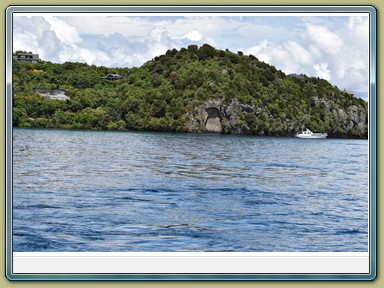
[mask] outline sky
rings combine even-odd
[[[357,96],[367,100],[369,68],[369,19],[367,14],[342,14],[337,16],[327,15],[288,16],[284,15],[262,16],[254,14],[226,15],[191,14],[187,15],[180,14],[176,16],[162,15],[151,16],[126,14],[111,15],[107,14],[30,14],[14,13],[13,22],[13,51],[23,50],[38,53],[42,60],[58,63],[69,61],[86,63],[90,65],[113,67],[139,67],[147,61],[165,53],[169,49],[186,47],[191,44],[202,45],[206,43],[220,50],[228,49],[233,52],[241,51],[246,55],[252,54],[260,60],[273,65],[287,74],[304,74],[325,79],[342,90],[354,91]]]

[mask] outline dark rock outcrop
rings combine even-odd
[[[230,105],[225,105],[223,100],[210,100],[195,108],[195,114],[190,116],[187,124],[189,132],[202,133],[200,132],[211,133],[217,133],[241,135],[267,135],[290,136],[306,128],[306,124],[301,121],[296,121],[287,118],[279,119],[275,118],[260,107],[242,104],[236,98],[231,100]],[[315,99],[317,104],[321,103],[324,110],[326,120],[332,121],[335,127],[343,127],[343,131],[350,131],[346,133],[340,133],[340,128],[328,131],[325,131],[332,137],[344,137],[361,138],[364,134],[367,129],[367,114],[365,108],[354,105],[349,106],[347,110],[339,109],[331,110],[332,104],[322,100]],[[255,119],[264,122],[266,128],[251,129],[252,124],[246,119]],[[272,131],[268,128],[273,121],[279,121],[281,124],[277,130]],[[312,116],[307,116],[309,122]]]
[[[194,116],[192,116],[188,125],[189,132],[225,133],[242,135],[245,134],[251,134],[250,129],[245,122],[241,121],[240,117],[242,113],[255,113],[255,108],[248,105],[240,104],[237,99],[232,99],[232,103],[229,105],[223,105],[223,100],[213,100],[205,102],[203,105],[196,107]]]

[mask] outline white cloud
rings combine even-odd
[[[322,53],[320,48],[312,44],[309,44],[308,46],[308,50],[310,54],[312,59],[319,59],[323,57],[323,53]]]
[[[312,56],[309,51],[308,51],[302,46],[296,42],[294,41],[289,41],[285,43],[284,42],[284,47],[290,54],[290,58],[291,56],[292,60],[301,65],[307,65],[309,64],[313,61],[311,60]]]
[[[190,40],[193,41],[200,41],[204,38],[203,37],[197,30],[192,30],[188,32],[185,36],[185,38]]]
[[[368,89],[368,17],[345,17],[340,20],[344,21],[333,21],[339,25],[329,26],[334,22],[328,21],[327,17],[314,19],[310,18],[303,18],[302,31],[299,28],[297,37],[288,40],[275,38],[265,38],[249,48],[244,49],[245,53],[253,54],[260,59],[273,65],[287,73],[301,73],[322,78],[332,82],[332,83],[342,89],[355,90],[356,92],[367,93]]]
[[[158,55],[164,54],[168,49],[186,47],[191,44],[201,45],[207,43],[219,49],[234,51],[242,51],[246,54],[252,54],[286,73],[301,73],[330,80],[341,89],[367,91],[368,63],[368,17],[353,16],[347,17],[226,17],[211,16],[167,17],[149,16],[145,17],[85,16],[78,17],[73,14],[64,17],[60,16],[44,15],[44,17],[14,17],[13,44],[14,50],[25,50],[39,53],[42,59],[54,62],[77,61],[113,67],[131,66],[139,66]]]
[[[247,54],[258,55],[259,58],[263,56],[260,55],[262,51],[266,49],[268,44],[268,40],[265,39],[261,41],[260,40],[259,44],[248,48],[245,52]]]
[[[353,17],[349,17],[348,23],[347,25],[351,34],[355,37],[359,39],[365,41],[362,43],[366,42],[369,35],[367,31],[369,24],[369,20],[367,16],[363,17],[364,16],[355,16]]]
[[[65,22],[65,21],[53,16],[45,16],[44,18],[50,25],[50,30],[53,31],[61,42],[69,45],[81,42],[81,39],[78,33],[76,28],[72,26]]]
[[[76,45],[72,46],[65,46],[64,50],[60,53],[60,58],[62,62],[70,61],[75,62],[84,62],[89,64],[90,65],[99,63],[103,63],[110,60],[110,59],[107,54],[101,51],[91,51],[88,49],[79,47]]]
[[[141,40],[149,31],[155,28],[161,29],[173,24],[172,20],[157,19],[159,17],[150,17],[122,16],[100,16],[84,16],[80,17],[68,16],[61,18],[64,20],[70,25],[77,28],[78,33],[82,35],[84,34],[91,35],[100,35],[107,36],[118,33],[126,37],[134,37]]]
[[[162,28],[156,28],[154,29],[150,30],[148,34],[147,34],[150,40],[157,42],[161,42],[163,39],[163,41],[170,36],[169,35],[166,29]]]
[[[315,64],[313,67],[316,72],[316,76],[323,79],[330,81],[331,80],[330,71],[328,68],[328,63],[322,63],[319,65],[320,64]]]
[[[344,44],[341,38],[335,33],[330,31],[327,27],[308,23],[307,22],[306,27],[307,33],[310,38],[315,44],[318,47],[325,50],[327,53],[335,55],[335,54],[339,53],[342,48],[343,48],[343,44]]]
[[[311,53],[302,46],[296,42],[291,40],[279,44],[265,40],[260,41],[258,45],[253,46],[245,50],[245,54],[251,54],[255,55],[258,59],[271,64],[275,66],[283,71],[288,74],[293,73],[303,73],[304,67],[313,64],[313,58]]]
[[[36,50],[38,46],[38,40],[36,36],[28,32],[23,33],[17,34],[13,37],[13,46],[15,47],[14,51],[15,50],[31,51],[29,52],[36,51]]]
[[[348,43],[337,57],[334,58],[335,68],[337,76],[337,80],[339,87],[345,88],[348,90],[354,90],[355,92],[368,93],[369,85],[368,81],[369,57],[369,43],[368,45],[369,37],[369,26],[368,17],[362,17],[358,16],[356,17],[349,17],[348,22],[347,22],[343,31],[345,39]]]

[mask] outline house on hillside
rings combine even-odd
[[[57,94],[51,95],[49,94],[45,96],[47,98],[45,99],[58,100],[63,100],[63,101],[71,99],[69,97],[63,94]]]
[[[45,94],[49,92],[49,90],[45,88],[33,88],[31,91],[31,92],[41,94]]]
[[[118,80],[123,78],[124,77],[118,74],[107,74],[107,75],[102,77],[103,79],[110,80]]]
[[[290,74],[288,75],[297,79],[304,80],[306,78],[304,74]]]
[[[355,92],[353,91],[344,89],[343,91],[348,94],[352,96],[356,95],[355,94]]]
[[[32,92],[40,94],[40,95],[45,97],[46,99],[57,100],[70,100],[70,97],[65,94],[67,94],[67,90],[53,89],[51,90],[43,88],[36,88],[32,89]]]
[[[13,59],[20,62],[25,62],[36,63],[40,61],[39,54],[35,54],[22,52],[18,52],[15,54],[13,54]]]

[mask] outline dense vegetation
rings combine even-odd
[[[228,106],[234,98],[245,105],[257,108],[257,113],[244,113],[239,120],[244,122],[250,129],[250,134],[279,135],[289,135],[306,127],[317,132],[328,132],[331,136],[367,138],[367,126],[362,130],[355,129],[346,119],[343,124],[335,111],[347,111],[352,106],[364,111],[365,123],[367,123],[367,105],[365,101],[340,90],[325,80],[306,76],[289,76],[272,66],[260,61],[252,55],[246,56],[239,52],[221,51],[206,44],[200,47],[191,45],[187,48],[168,50],[165,55],[156,57],[139,68],[111,68],[91,66],[85,64],[67,62],[61,65],[43,61],[38,63],[13,62],[13,127],[30,127],[90,129],[166,131],[175,132],[188,132],[188,122],[195,113],[196,107],[211,99],[221,99]],[[66,90],[70,99],[65,101],[47,99],[39,94],[31,91],[35,88],[41,88]],[[101,78],[110,73],[124,75],[123,79],[112,81]],[[229,129],[223,132],[230,133]]]

